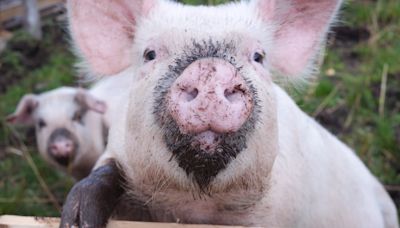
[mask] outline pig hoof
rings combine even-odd
[[[70,227],[74,226],[83,227],[105,227],[118,201],[119,197],[123,194],[123,190],[121,181],[123,179],[114,161],[110,161],[109,163],[95,170],[86,178],[75,184],[69,193],[63,208],[61,219],[60,227]]]

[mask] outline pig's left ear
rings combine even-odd
[[[27,94],[21,99],[14,113],[9,115],[5,118],[8,123],[16,124],[20,124],[27,125],[29,126],[34,124],[34,121],[33,114],[36,108],[38,107],[39,103],[37,96],[38,95],[31,94]]]
[[[98,113],[103,114],[106,112],[107,108],[107,106],[105,102],[99,99],[98,99],[92,95],[87,91],[84,89],[78,89],[78,90],[75,96],[75,100],[81,107],[85,109],[89,109]]]
[[[147,14],[155,4],[156,0],[116,0],[110,1],[88,0],[68,0],[67,4],[70,30],[77,51],[83,58],[84,62],[83,66],[87,67],[92,72],[98,75],[112,75],[119,72],[128,67],[131,63],[131,47],[133,43],[137,22],[140,17]]]
[[[319,58],[330,26],[334,20],[342,0],[256,0],[255,4],[260,16],[266,23],[275,27],[273,33],[271,50],[268,50],[267,56],[274,71],[279,74],[295,79],[303,78],[312,72],[316,62]]]

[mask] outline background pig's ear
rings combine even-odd
[[[136,23],[141,15],[146,15],[152,8],[156,0],[117,0],[109,1],[87,0],[68,0],[68,12],[70,27],[70,31],[77,50],[85,62],[82,64],[94,73],[102,75],[111,75],[121,71],[130,65],[131,57],[131,46],[133,43]]]
[[[15,112],[6,117],[6,121],[13,124],[17,124],[32,125],[34,124],[33,115],[34,110],[36,109],[39,104],[38,100],[36,95],[30,94],[26,94],[20,101]]]
[[[84,89],[78,89],[78,90],[75,96],[75,101],[81,106],[86,109],[89,109],[96,112],[103,114],[106,112],[107,108],[107,106],[105,102],[101,100],[98,99],[89,93]]]
[[[260,11],[260,15],[266,23],[271,24],[275,27],[273,33],[271,49],[268,51],[267,56],[273,69],[276,73],[297,79],[300,79],[312,73],[316,61],[318,61],[321,54],[329,27],[334,20],[336,14],[340,6],[341,0],[256,0],[256,6]]]

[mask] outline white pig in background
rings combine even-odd
[[[7,117],[7,121],[14,124],[20,124],[35,127],[38,149],[41,155],[46,161],[60,169],[70,174],[76,179],[82,179],[88,175],[100,155],[104,152],[109,127],[114,112],[119,113],[118,101],[123,100],[121,96],[126,93],[129,84],[130,78],[126,76],[116,76],[101,80],[95,84],[90,90],[80,88],[64,87],[58,88],[38,95],[28,94],[21,99],[15,112]]]
[[[7,121],[14,124],[20,124],[35,127],[36,137],[39,152],[45,160],[60,169],[70,174],[77,179],[81,179],[88,175],[91,169],[100,155],[104,152],[105,145],[104,134],[105,129],[102,123],[102,114],[106,112],[106,104],[102,101],[89,94],[86,90],[69,87],[61,87],[38,95],[30,94],[24,96],[19,103],[16,112],[7,117]]]
[[[106,151],[96,164],[96,168],[87,178],[76,184],[69,194],[63,209],[61,227],[69,227],[75,224],[84,227],[104,227],[120,198],[130,198],[140,206],[125,212],[135,216],[138,207],[149,214],[151,221],[281,227],[364,227],[398,227],[396,208],[384,188],[350,149],[303,112],[275,81],[303,80],[313,71],[315,61],[319,58],[328,30],[341,4],[341,0],[252,0],[211,7],[195,7],[164,0],[120,0],[116,1],[68,0],[70,31],[77,50],[84,61],[85,68],[95,74],[111,75],[122,71],[133,78],[128,101],[111,128]]]

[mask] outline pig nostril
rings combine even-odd
[[[197,96],[199,92],[197,88],[195,88],[189,91],[190,90],[183,90],[183,91],[185,94],[185,98],[187,102],[189,102],[195,99]]]
[[[245,94],[245,90],[243,89],[241,84],[238,84],[240,85],[236,85],[233,89],[227,89],[224,91],[224,95],[227,100],[232,103],[238,100],[240,100],[240,97]]]
[[[190,94],[193,98],[194,100],[196,98],[199,92],[197,88],[193,89],[190,93]]]
[[[224,91],[224,95],[226,99],[230,102],[234,102],[234,98],[236,94],[236,91],[234,90],[229,90],[227,89]]]

